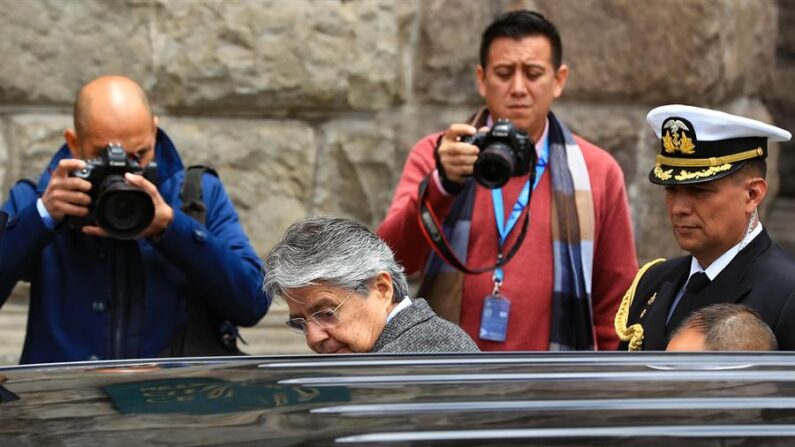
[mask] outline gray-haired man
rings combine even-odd
[[[408,296],[408,288],[403,268],[395,261],[393,253],[383,241],[361,224],[349,219],[329,217],[308,217],[292,225],[264,260],[267,275],[264,286],[265,290],[285,298],[290,310],[289,327],[305,335],[307,344],[313,351],[320,353],[381,352],[477,352],[478,348],[463,330],[437,316],[423,299],[411,300]]]

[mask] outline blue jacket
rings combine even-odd
[[[36,208],[36,201],[43,193],[58,162],[71,156],[65,144],[54,156],[35,189],[30,183],[21,182],[14,186],[2,210],[10,214],[6,234],[0,245],[0,306],[4,303],[18,280],[31,282],[29,317],[21,363],[59,362],[98,359],[155,357],[165,349],[176,332],[187,319],[187,299],[200,298],[222,318],[242,326],[254,326],[267,312],[271,300],[261,289],[263,279],[262,266],[239,222],[238,217],[219,179],[211,174],[203,175],[203,197],[207,206],[206,225],[202,225],[181,211],[179,194],[185,173],[176,148],[164,132],[158,129],[156,152],[159,192],[174,210],[174,221],[159,240],[122,241],[86,235],[63,224],[52,230],[46,228]]]

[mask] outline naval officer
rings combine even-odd
[[[679,244],[689,255],[669,260],[656,259],[641,268],[619,307],[615,322],[620,341],[619,350],[664,350],[671,334],[689,314],[698,309],[718,303],[739,303],[754,309],[772,329],[782,350],[795,349],[795,261],[772,241],[759,220],[757,209],[767,194],[766,163],[768,141],[788,141],[792,135],[787,131],[758,121],[717,111],[681,105],[669,105],[656,108],[648,114],[647,120],[660,140],[660,152],[649,175],[650,181],[665,187],[665,201],[674,236]]]

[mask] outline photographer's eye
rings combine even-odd
[[[507,80],[511,78],[512,74],[513,73],[509,70],[497,70],[495,73],[500,79]]]

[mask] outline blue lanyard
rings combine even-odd
[[[521,215],[522,211],[527,207],[530,195],[530,183],[528,179],[523,187],[521,192],[512,210],[507,223],[504,220],[504,209],[502,188],[492,190],[492,199],[497,228],[499,235],[499,252],[502,257],[502,251],[505,241]],[[535,176],[532,188],[533,192],[539,183],[547,164],[549,156],[548,141],[548,137],[543,140],[541,151],[541,155],[535,166]],[[503,279],[503,272],[501,267],[496,267],[494,274],[495,282],[502,283]]]

